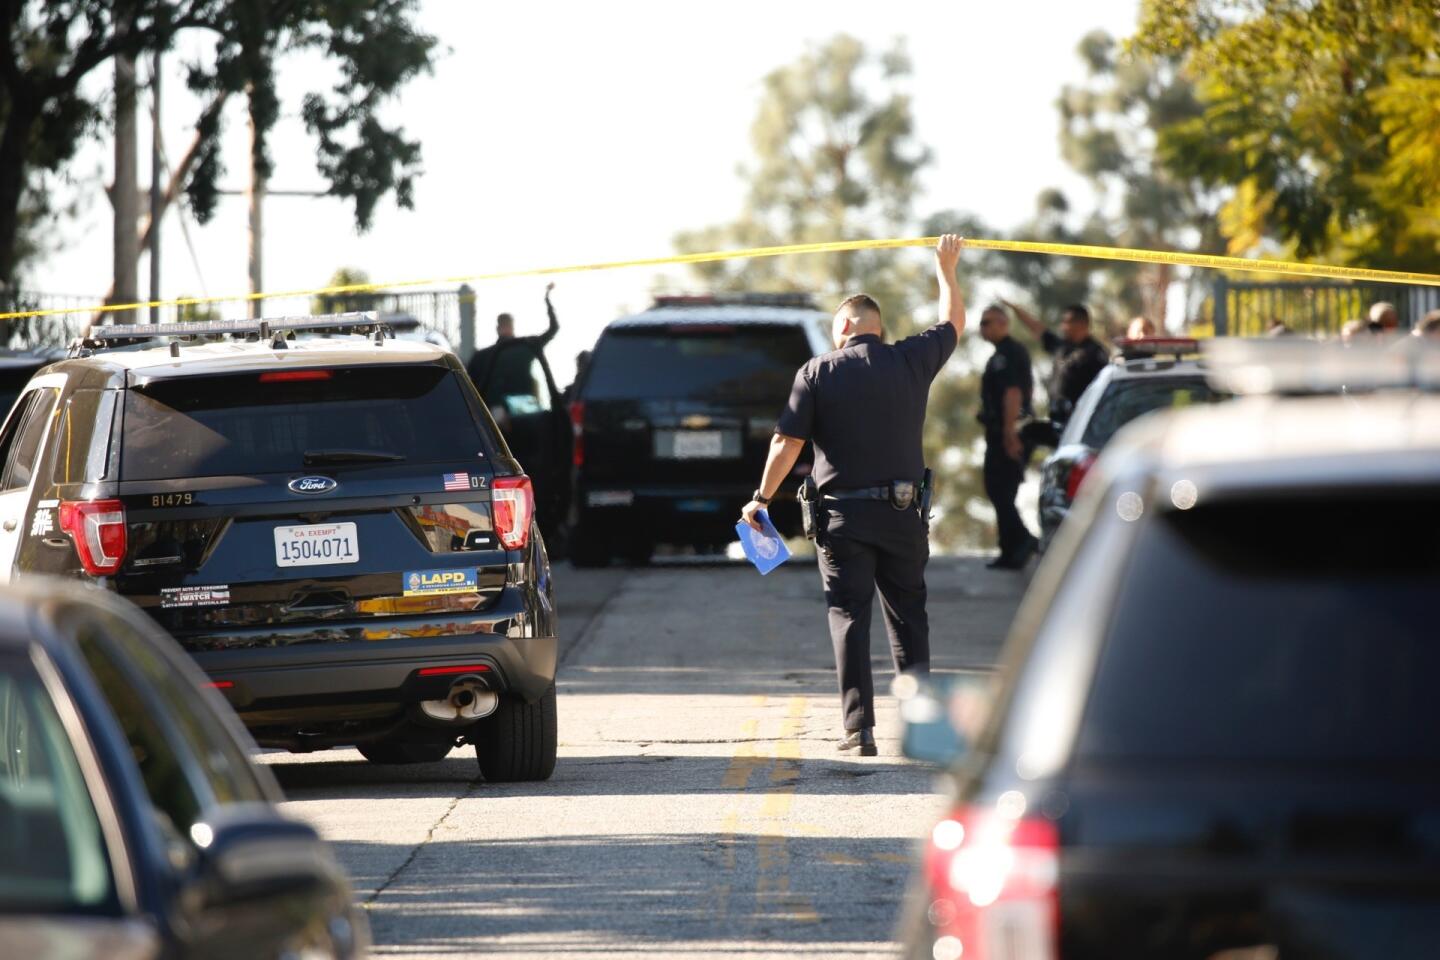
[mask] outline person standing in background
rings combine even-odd
[[[1047,385],[1050,402],[1049,414],[1051,419],[1062,424],[1067,421],[1081,395],[1110,361],[1109,351],[1091,335],[1091,318],[1088,310],[1083,304],[1072,304],[1064,309],[1058,334],[1044,326],[1034,315],[1010,301],[1001,300],[1053,358],[1053,367]]]
[[[995,348],[984,369],[981,380],[981,407],[978,418],[984,428],[985,438],[983,473],[985,491],[996,512],[1000,553],[988,566],[993,569],[1017,570],[1022,568],[1038,548],[1039,542],[1024,524],[1015,502],[1025,469],[1026,451],[1019,432],[1020,420],[1032,414],[1033,375],[1029,351],[1010,335],[1010,318],[999,305],[990,305],[980,316],[980,332],[983,339]]]

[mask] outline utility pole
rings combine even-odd
[[[157,50],[152,54],[151,69],[152,101],[152,133],[149,240],[148,246],[149,266],[149,298],[153,301],[161,300],[160,229],[164,206],[164,191],[161,180],[162,173],[161,168],[162,143],[161,134],[161,53]],[[160,323],[160,308],[153,305],[150,309],[150,323]]]
[[[266,189],[265,179],[260,169],[258,157],[259,135],[252,113],[250,119],[250,179],[247,193],[249,205],[249,273],[251,294],[263,292],[263,206]],[[263,316],[263,301],[256,299],[249,303],[249,315],[253,320]]]
[[[112,303],[128,303],[138,301],[138,173],[135,113],[136,97],[135,64],[133,56],[116,56],[115,79],[115,138],[114,181],[111,192],[113,210],[114,272]],[[133,314],[115,318],[133,322],[137,319]],[[127,23],[120,28],[124,33],[129,31]]]

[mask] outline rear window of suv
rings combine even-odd
[[[1434,624],[1440,573],[1440,497],[1391,491],[1368,497],[1302,497],[1206,506],[1155,517],[1140,532],[1092,689],[1077,749],[1081,759],[1127,759],[1440,763],[1440,703],[1433,681],[1440,673],[1440,636]]]
[[[609,330],[596,350],[583,395],[593,400],[667,398],[728,401],[770,400],[787,395],[797,369],[812,357],[805,331],[800,326],[677,324],[669,326]]]
[[[377,365],[368,367],[248,372],[243,374],[165,379],[126,391],[121,448],[121,480],[144,480],[233,475],[304,470],[307,451],[355,451],[406,462],[448,462],[472,460],[484,447],[479,427],[452,371],[433,365]],[[311,377],[315,379],[273,379],[277,376]]]

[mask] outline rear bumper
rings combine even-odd
[[[475,673],[497,692],[514,693],[532,702],[540,698],[554,682],[557,652],[556,625],[552,610],[537,591],[511,587],[487,610],[459,614],[388,617],[361,621],[253,628],[179,639],[240,715],[333,705],[408,703],[442,697],[459,674],[420,675],[425,668],[477,666]]]

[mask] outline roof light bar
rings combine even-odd
[[[375,310],[324,315],[308,315],[228,321],[182,322],[151,324],[113,324],[91,327],[84,337],[73,342],[70,351],[71,357],[86,349],[101,349],[117,343],[131,343],[158,338],[189,338],[194,339],[236,337],[267,339],[292,332],[323,331],[338,333],[368,334],[373,331],[389,331],[388,326]]]
[[[1200,350],[1200,342],[1194,338],[1168,337],[1149,337],[1136,339],[1122,338],[1114,342],[1120,351],[1121,358],[1125,360],[1157,357],[1161,356],[1178,357],[1198,354]]]

